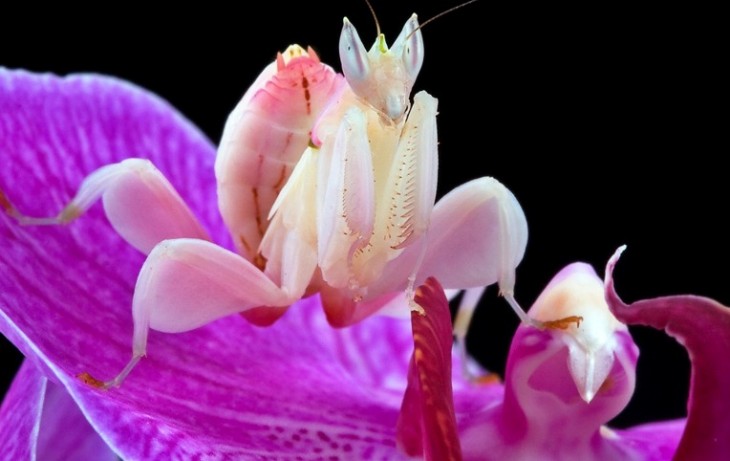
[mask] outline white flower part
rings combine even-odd
[[[589,403],[603,384],[613,365],[617,346],[615,332],[628,329],[611,314],[604,298],[603,283],[590,266],[583,263],[576,263],[568,267],[555,277],[530,309],[529,316],[535,320],[546,321],[573,316],[583,317],[579,326],[572,324],[565,330],[561,330],[562,337],[569,349],[569,369],[581,397]]]

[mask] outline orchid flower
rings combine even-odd
[[[426,315],[412,314],[416,345],[414,354],[410,327],[400,319],[376,317],[343,330],[329,329],[316,297],[305,300],[272,327],[260,330],[237,317],[226,317],[196,331],[176,335],[150,334],[156,351],[121,388],[105,392],[87,387],[73,376],[82,366],[113,367],[124,362],[129,324],[128,304],[142,256],[122,242],[107,225],[100,210],[91,210],[87,219],[67,228],[18,227],[7,215],[0,217],[2,235],[8,251],[2,252],[1,329],[28,357],[0,411],[0,432],[7,455],[17,459],[89,458],[160,459],[206,457],[214,459],[279,458],[406,459],[408,453],[450,453],[458,460],[457,445],[465,459],[479,459],[514,448],[514,437],[527,435],[531,442],[518,453],[569,453],[575,444],[590,454],[594,446],[585,442],[597,437],[606,452],[638,453],[652,449],[660,453],[652,459],[667,459],[678,438],[681,422],[613,433],[600,427],[625,404],[632,387],[635,349],[623,326],[606,314],[595,275],[584,265],[571,266],[556,277],[530,313],[538,317],[586,299],[591,302],[565,314],[584,315],[583,329],[541,331],[522,325],[515,338],[504,385],[478,385],[463,380],[457,361],[451,374],[450,318],[441,289],[430,282],[416,293]],[[2,86],[18,97],[4,99],[3,139],[15,159],[1,177],[4,190],[19,194],[24,205],[40,213],[60,203],[86,169],[121,158],[112,156],[141,144],[166,173],[215,237],[226,231],[207,205],[214,198],[212,173],[213,148],[199,132],[162,101],[128,84],[104,78],[40,76],[3,71]],[[544,437],[551,417],[582,417],[585,431],[557,430]],[[445,393],[453,389],[453,402],[428,397],[435,381]],[[591,352],[601,365],[589,373],[585,353]],[[434,401],[446,417],[444,425],[434,424]],[[31,199],[41,193],[52,198],[49,204]],[[587,340],[580,335],[593,332],[601,341]],[[564,360],[575,351],[579,360]],[[563,296],[572,302],[554,303]],[[429,328],[438,341],[429,341]],[[63,162],[67,169],[51,168]]]
[[[155,350],[122,388],[103,393],[86,387],[74,377],[81,369],[108,370],[123,367],[127,351],[132,289],[143,258],[113,234],[98,207],[72,226],[60,228],[20,227],[0,212],[0,230],[4,250],[0,256],[0,330],[28,357],[0,411],[0,439],[8,457],[20,459],[115,459],[209,458],[216,459],[310,459],[407,459],[407,453],[457,455],[455,437],[465,460],[490,457],[480,438],[495,423],[506,432],[529,431],[502,415],[495,417],[490,407],[525,412],[521,397],[533,397],[531,388],[516,384],[511,374],[505,377],[505,386],[472,384],[462,377],[457,356],[451,356],[445,302],[429,282],[417,292],[427,315],[411,314],[416,335],[435,320],[440,358],[420,362],[412,351],[411,327],[400,320],[377,317],[340,331],[328,328],[316,297],[301,302],[273,327],[262,331],[235,317],[221,319],[196,331],[173,336],[150,333]],[[12,159],[0,172],[0,186],[24,211],[39,215],[54,213],[73,194],[84,173],[135,154],[149,156],[173,184],[216,242],[229,239],[214,205],[213,146],[192,126],[162,101],[123,82],[90,77],[61,79],[3,72],[1,88],[13,90],[0,98],[0,152]],[[612,432],[600,428],[609,416],[586,413],[608,450],[642,455],[641,448],[659,447],[654,459],[669,459],[680,434],[682,422]],[[519,370],[533,351],[525,347],[535,338],[553,347],[572,343],[561,330],[540,331],[523,325],[515,338],[509,371]],[[424,380],[440,379],[440,389],[454,389],[453,427],[434,425],[423,382],[414,381],[420,369]],[[546,388],[556,381],[576,389],[570,412],[584,410],[585,399],[600,402],[602,389],[575,377],[570,367],[543,377]],[[544,447],[550,440],[533,436],[527,449],[552,454],[572,446]],[[632,348],[621,326],[609,321],[610,333],[624,339],[619,353],[630,356]],[[545,426],[549,414],[538,406],[536,424]],[[510,445],[498,437],[493,446],[507,454]],[[626,376],[631,375],[631,358],[621,362]],[[427,345],[416,336],[416,352]],[[0,195],[0,205],[9,206],[6,198]],[[575,435],[566,430],[561,441]],[[621,402],[630,390],[622,387]],[[400,406],[407,385],[407,401]]]
[[[580,326],[540,329],[525,323],[519,327],[513,339],[505,373],[503,395],[495,396],[489,386],[472,385],[468,390],[451,390],[450,355],[451,323],[447,301],[440,286],[431,278],[415,298],[424,306],[425,314],[412,313],[415,348],[399,428],[399,439],[406,452],[412,455],[425,454],[426,459],[503,460],[541,459],[622,460],[665,460],[672,459],[684,427],[684,420],[648,424],[625,430],[612,430],[603,426],[624,408],[633,394],[638,350],[627,330],[610,312],[603,295],[603,284],[591,267],[583,263],[576,263],[566,267],[553,278],[527,314],[538,320],[575,315],[584,318]]]
[[[478,397],[470,395],[468,411],[460,411],[460,398],[469,391],[451,389],[451,325],[448,304],[438,283],[431,278],[418,292],[416,299],[424,308],[424,314],[412,313],[415,350],[410,364],[409,379],[398,427],[401,446],[411,455],[424,455],[427,460],[579,459],[584,460],[721,460],[726,459],[730,441],[727,392],[730,378],[727,368],[718,365],[730,351],[730,310],[713,300],[696,296],[672,296],[639,301],[627,306],[615,293],[613,271],[623,247],[609,261],[604,285],[590,266],[580,263],[569,265],[554,277],[528,312],[536,319],[580,315],[584,326],[540,330],[528,324],[521,325],[513,338],[504,383],[504,395],[495,397],[485,388],[482,397],[490,396],[489,401],[481,406],[472,404]],[[693,368],[687,419],[647,424],[625,430],[612,430],[604,425],[626,405],[634,390],[638,352],[625,324],[641,324],[664,330],[683,344],[689,353]]]

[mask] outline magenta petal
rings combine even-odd
[[[149,158],[170,181],[201,220],[217,230],[214,236],[226,235],[216,208],[211,206],[216,200],[213,167],[215,148],[200,131],[165,102],[147,91],[114,78],[90,75],[76,75],[63,78],[48,74],[34,74],[22,71],[11,71],[0,67],[0,148],[3,155],[3,167],[0,171],[0,187],[21,211],[38,216],[55,215],[72,196],[84,177],[99,167],[132,157]],[[96,206],[91,220],[87,217],[69,227],[75,236],[88,234],[90,230],[99,229],[100,206]],[[49,235],[52,229],[41,229],[37,235]],[[105,237],[97,247],[102,248],[110,239]],[[65,230],[59,234],[68,235],[69,231]]]
[[[88,423],[76,404],[69,396],[63,388],[48,381],[30,362],[26,361],[19,370],[0,410],[0,441],[5,459],[70,460],[116,460],[116,456]]]
[[[395,319],[378,318],[346,330],[329,330],[317,298],[295,305],[275,326],[264,329],[252,327],[240,318],[224,319],[199,330],[179,335],[160,335],[151,354],[118,390],[100,392],[88,389],[73,381],[65,380],[72,394],[123,457],[142,459],[190,458],[193,454],[218,453],[222,459],[244,459],[270,456],[289,457],[304,453],[342,457],[346,459],[402,459],[395,445],[395,428],[409,351],[403,340],[408,334],[407,324]],[[375,370],[386,361],[391,364],[382,371]]]
[[[0,68],[0,150],[3,156],[3,167],[0,171],[0,189],[21,211],[38,216],[50,216],[58,212],[73,195],[84,176],[103,165],[134,155],[150,158],[168,178],[194,210],[220,235],[227,235],[210,203],[215,203],[215,187],[213,175],[214,148],[197,129],[159,98],[130,84],[112,78],[84,75],[62,78]],[[118,333],[117,341],[129,342],[125,336],[132,330],[129,315],[132,289],[143,257],[123,241],[111,228],[98,204],[86,215],[67,226],[22,227],[4,213],[0,212],[0,238],[4,250],[0,254],[0,330],[40,367],[45,366],[36,357],[41,350],[47,360],[72,375],[91,365],[102,365],[110,356],[88,330],[101,329]],[[75,357],[72,351],[84,351],[85,357]]]
[[[628,429],[616,430],[615,433],[622,445],[629,448],[640,456],[642,461],[666,461],[672,459],[677,449],[677,444],[680,439],[685,426],[685,419],[675,420],[645,424]]]
[[[39,460],[57,461],[76,460],[113,461],[118,459],[116,455],[88,422],[76,403],[62,386],[47,381],[37,445],[37,456]]]
[[[0,408],[0,443],[3,455],[9,459],[27,460],[34,459],[35,449],[45,388],[45,381],[31,363],[25,361],[18,372]]]
[[[435,278],[429,277],[416,291],[415,302],[423,308],[424,313],[412,312],[411,317],[415,349],[409,367],[408,384],[398,424],[399,441],[408,455],[415,456],[425,454],[426,461],[457,460],[462,459],[456,424],[451,379],[451,351],[453,342],[452,325],[448,302],[441,286]]]
[[[712,299],[691,295],[669,296],[637,301],[627,306],[619,297],[615,290],[612,273],[623,248],[620,248],[609,262],[606,271],[606,297],[610,308],[616,317],[624,323],[644,325],[663,330],[683,345],[687,350],[692,366],[686,427],[678,448],[675,459],[689,459],[714,460],[727,459],[730,449],[730,367],[725,365],[730,354],[730,310]]]
[[[87,215],[65,227],[22,227],[0,212],[0,235],[4,250],[0,254],[0,330],[52,379],[64,386],[102,437],[125,459],[189,459],[198,456],[220,459],[293,458],[299,454],[350,459],[403,459],[396,447],[395,429],[412,347],[409,324],[400,319],[376,318],[351,328],[336,331],[328,327],[317,298],[295,305],[280,322],[268,329],[255,328],[236,315],[191,332],[177,335],[150,333],[149,353],[119,389],[103,392],[86,387],[73,376],[84,371],[105,378],[117,373],[129,358],[132,331],[131,301],[135,278],[144,257],[124,243],[111,229],[97,205]],[[0,173],[0,187],[21,210],[32,215],[53,215],[74,193],[83,176],[99,166],[132,155],[150,157],[220,242],[227,234],[217,218],[212,146],[198,131],[161,100],[127,83],[107,78],[87,76],[61,78],[0,70],[0,146],[5,162]]]

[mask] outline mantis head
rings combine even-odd
[[[410,105],[409,96],[414,83],[423,62],[423,41],[416,14],[413,14],[405,24],[400,34],[389,50],[383,34],[379,34],[370,50],[366,50],[354,26],[345,17],[339,45],[339,51],[344,75],[353,92],[360,98],[392,120],[397,121],[401,119]]]

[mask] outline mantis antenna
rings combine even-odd
[[[373,7],[369,0],[364,0],[367,5],[373,17],[376,27],[376,37],[380,36],[381,32],[381,30],[377,16]],[[476,0],[471,0],[474,1]]]
[[[445,15],[454,11],[477,1],[478,0],[469,0],[465,2],[457,5],[439,13],[426,20],[417,27],[406,36],[406,40],[410,38],[412,34],[421,29],[427,24]],[[376,36],[380,36],[381,30],[377,16],[375,11],[372,5],[369,0],[364,0],[369,9],[373,17],[376,27]]]
[[[439,13],[435,15],[421,23],[417,28],[410,32],[406,39],[410,38],[411,35],[422,28],[429,23],[443,16],[452,12],[468,5],[476,2],[478,0],[470,0],[463,3],[457,5]]]

